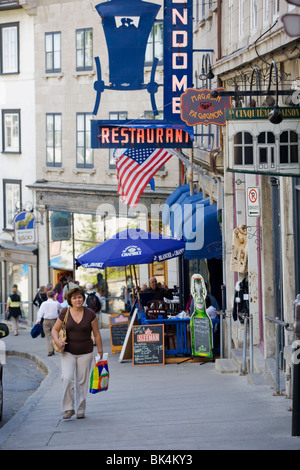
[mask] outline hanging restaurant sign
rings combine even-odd
[[[112,121],[102,121],[101,125],[92,127],[92,140],[97,141],[97,148],[120,148],[125,147],[146,148],[150,147],[165,148],[186,148],[192,146],[192,137],[188,131],[184,126],[175,125],[172,127],[159,123],[156,128],[151,125],[132,126],[129,122],[128,126],[124,125],[124,120],[122,126],[118,125],[112,125]]]
[[[203,124],[205,125],[214,124],[222,126],[226,124],[226,108],[231,108],[231,96],[221,96],[211,97],[211,90],[204,89],[204,90],[193,89],[189,88],[181,96],[181,118],[187,125],[192,126]],[[219,88],[214,91],[225,91],[225,88]]]
[[[156,131],[150,134],[148,129],[142,129],[136,130],[136,125],[146,122],[132,115],[127,128],[117,128],[126,125],[123,120],[111,120],[109,129],[107,122],[91,120],[91,148],[117,148],[123,145],[137,147],[158,146],[183,148],[192,146],[192,139],[193,131],[186,129],[186,125],[181,121],[180,102],[180,95],[192,86],[193,58],[193,0],[164,0],[163,39],[163,58],[164,68],[163,83],[155,83],[156,70],[160,60],[155,56],[152,61],[149,81],[145,84],[145,60],[146,52],[160,7],[156,3],[137,0],[111,0],[94,6],[101,18],[108,51],[109,65],[109,83],[105,85],[99,57],[95,57],[97,79],[94,85],[96,97],[93,114],[97,116],[103,92],[117,90],[123,92],[122,101],[127,91],[142,90],[149,93],[152,110],[154,117],[159,115],[156,103],[156,94],[160,86],[163,86],[163,120],[151,119],[151,127]],[[181,131],[177,130],[176,125],[181,126]],[[150,142],[146,141],[149,134]]]

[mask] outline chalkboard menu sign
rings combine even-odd
[[[129,326],[130,314],[128,313],[120,314],[112,314],[109,319],[110,326],[111,346],[112,352],[113,354],[118,351],[121,351],[122,347],[127,332],[128,324]]]
[[[133,334],[132,338],[133,344],[133,366],[158,365],[163,365],[165,361],[164,360],[164,325],[158,324],[156,325],[147,325],[133,326]]]
[[[191,324],[192,330],[192,354],[202,356],[211,357],[213,356],[212,345],[212,328],[210,319],[207,317],[194,316],[192,320],[193,320]]]

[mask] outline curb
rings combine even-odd
[[[26,418],[30,412],[37,404],[44,394],[51,386],[57,377],[59,368],[52,362],[48,361],[43,357],[25,352],[12,350],[6,351],[7,355],[14,355],[28,359],[37,364],[45,374],[45,377],[38,388],[33,394],[29,396],[24,404],[17,412],[0,430],[0,448],[15,430]]]

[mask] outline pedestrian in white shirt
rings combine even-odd
[[[51,331],[57,319],[59,312],[61,308],[61,304],[54,299],[54,294],[52,290],[47,292],[47,301],[42,303],[38,312],[37,319],[37,323],[40,323],[42,318],[44,318],[43,327],[46,339],[47,345],[48,356],[54,355],[54,352],[52,340]]]

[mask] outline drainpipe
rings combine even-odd
[[[217,60],[220,60],[222,57],[222,13],[222,0],[218,0],[218,12],[217,29],[218,27],[217,36],[217,51],[218,53]]]

